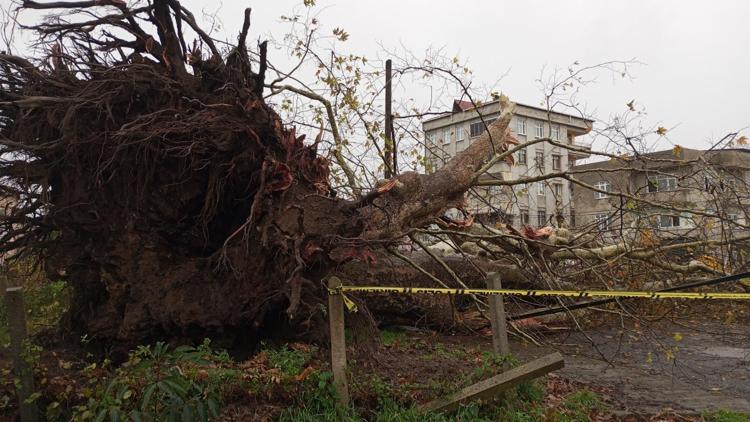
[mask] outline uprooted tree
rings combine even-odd
[[[23,8],[105,8],[112,12],[81,23],[47,22],[34,28],[49,38],[48,57],[34,64],[19,56],[0,55],[2,86],[2,196],[16,198],[2,222],[2,248],[21,257],[37,253],[51,277],[65,277],[73,285],[72,322],[76,329],[106,338],[141,338],[166,332],[249,326],[263,327],[283,315],[305,322],[322,296],[320,279],[334,266],[401,238],[413,227],[425,226],[449,207],[458,205],[493,146],[488,136],[442,171],[429,177],[407,172],[372,192],[352,199],[339,198],[329,184],[329,164],[316,153],[316,142],[306,143],[262,100],[267,49],[260,43],[258,61],[253,64],[245,45],[250,23],[249,8],[236,47],[223,57],[212,40],[199,29],[192,15],[175,1],[159,0],[132,10],[120,2],[23,3]],[[190,47],[182,37],[181,26],[191,26],[201,38]],[[502,147],[507,120],[494,128],[495,148]],[[118,29],[121,33],[91,31],[101,26]],[[155,27],[154,35],[147,33],[146,25]]]
[[[563,261],[578,260],[582,272],[615,258],[627,258],[668,271],[719,271],[699,264],[689,268],[663,266],[657,249],[623,244],[603,248],[584,235],[553,242],[512,230],[471,227],[471,218],[457,222],[443,215],[450,208],[462,209],[465,193],[477,185],[525,183],[530,181],[479,180],[496,163],[508,159],[520,148],[511,140],[508,125],[514,106],[506,101],[502,115],[465,150],[431,175],[406,172],[366,189],[359,186],[338,139],[322,154],[323,129],[312,142],[295,132],[265,101],[263,88],[294,93],[325,103],[321,95],[267,82],[267,45],[261,42],[255,52],[245,47],[251,23],[248,8],[235,45],[222,52],[215,39],[201,28],[195,17],[176,0],[154,0],[132,9],[119,0],[48,2],[22,1],[22,9],[48,9],[67,13],[26,28],[37,32],[44,54],[33,59],[10,54],[0,54],[0,178],[0,196],[13,199],[0,220],[1,250],[17,259],[36,259],[51,278],[66,278],[74,289],[70,317],[73,328],[94,338],[133,341],[176,333],[187,335],[253,328],[256,336],[267,327],[292,326],[297,333],[315,331],[323,317],[319,306],[326,293],[321,280],[333,270],[352,260],[369,261],[382,250],[399,258],[429,281],[440,282],[415,259],[403,256],[395,247],[411,237],[417,245],[427,226],[438,224],[430,233],[456,242],[472,241],[509,274],[536,272],[549,280]],[[427,249],[429,259],[453,278],[449,283],[463,283],[451,266]],[[334,166],[347,186],[332,186],[330,174]],[[337,125],[328,106],[328,124]]]

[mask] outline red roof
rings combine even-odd
[[[474,104],[472,102],[468,101],[458,100],[454,100],[453,107],[453,112],[461,112],[469,110],[473,108],[474,108]]]

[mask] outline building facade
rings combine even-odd
[[[557,143],[577,147],[575,151],[546,142],[536,143],[520,150],[514,156],[514,163],[500,162],[492,167],[487,178],[500,177],[505,180],[514,180],[568,170],[577,160],[587,158],[591,146],[577,141],[576,137],[589,133],[593,121],[574,116],[516,103],[510,126],[513,136],[522,144],[541,138],[549,138]],[[570,184],[566,179],[555,178],[543,181],[506,187],[476,187],[469,194],[468,211],[489,223],[502,221],[518,227],[525,225],[542,226],[549,224],[557,217],[562,217],[569,225],[574,217]],[[452,112],[424,121],[426,167],[428,172],[437,170],[454,156],[468,147],[501,113],[500,101],[487,102],[476,109],[471,103],[456,100]]]
[[[676,147],[670,150],[642,154],[636,159],[620,160],[616,159],[574,166],[574,177],[594,190],[581,186],[574,186],[573,196],[579,229],[591,228],[610,233],[614,237],[635,229],[648,229],[663,235],[687,237],[715,236],[727,231],[741,230],[748,220],[746,212],[750,203],[748,188],[748,172],[750,168],[750,151],[741,149],[729,149],[705,151]],[[625,198],[614,193],[625,193],[633,198]],[[704,214],[717,215],[714,219]]]

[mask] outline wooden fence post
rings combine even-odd
[[[333,374],[333,381],[334,387],[338,395],[339,403],[345,406],[349,405],[349,395],[346,370],[346,348],[344,318],[344,303],[341,293],[336,294],[329,294],[328,307],[330,335],[331,363]],[[328,281],[328,289],[335,289],[341,287],[342,283],[340,279],[336,277],[331,277]]]
[[[445,412],[457,409],[461,404],[474,400],[486,400],[497,397],[506,391],[524,381],[540,377],[554,370],[564,367],[563,356],[556,352],[548,355],[466,387],[444,398],[438,399],[421,406],[421,410],[428,412]]]
[[[510,355],[510,351],[507,332],[506,313],[505,315],[503,295],[489,295],[490,319],[492,331],[493,343],[493,350],[495,354],[507,356]],[[502,289],[500,274],[492,272],[487,275],[486,281],[488,289],[497,290]]]
[[[24,351],[27,334],[25,312],[22,287],[13,287],[5,289],[5,303],[7,312],[9,331],[11,339],[11,351],[14,361],[14,368],[15,376],[20,379],[20,385],[18,389],[19,407],[22,422],[36,422],[38,419],[38,411],[36,403],[26,403],[26,400],[34,393],[34,382],[32,369],[26,361]]]

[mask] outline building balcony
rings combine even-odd
[[[568,159],[573,160],[582,160],[591,157],[591,143],[589,142],[580,141],[573,139],[568,141],[568,145],[569,145],[577,150],[568,149]]]
[[[568,150],[569,160],[575,160],[589,158],[591,154],[590,153],[592,147],[592,143],[574,139],[569,143],[572,147],[578,150]]]

